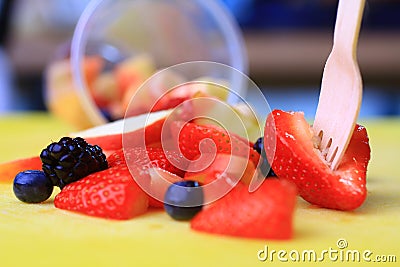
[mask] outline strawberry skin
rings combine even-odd
[[[218,179],[225,178],[229,179],[230,183],[241,180],[240,181],[248,185],[249,185],[254,176],[258,174],[253,162],[245,158],[227,154],[219,154],[215,155],[210,155],[213,159],[211,163],[209,163],[210,157],[209,155],[205,155],[204,160],[195,161],[190,164],[188,170],[185,174],[184,179],[187,180],[194,180],[199,182],[200,184],[205,185],[210,183]],[[207,166],[205,170],[203,166]]]
[[[128,164],[133,165],[141,166],[142,170],[149,169],[147,168],[157,167],[177,175],[183,177],[185,173],[185,164],[182,160],[182,156],[178,152],[174,151],[164,150],[158,147],[147,147],[146,149],[141,147],[135,147],[125,151],[121,149],[117,151],[110,155],[107,159],[109,166],[122,165]],[[127,163],[125,160],[125,154],[127,157]]]
[[[312,204],[327,208],[341,210],[353,210],[361,206],[365,200],[367,192],[366,187],[366,173],[367,167],[370,157],[370,149],[368,136],[365,128],[358,125],[356,126],[349,145],[341,162],[336,170],[333,172],[323,159],[319,151],[315,148],[314,139],[314,135],[310,126],[305,120],[303,114],[299,112],[286,112],[279,110],[274,110],[267,119],[264,136],[264,146],[269,162],[272,162],[272,168],[279,178],[291,180],[296,184],[300,196]]]
[[[235,187],[225,196],[197,214],[191,221],[191,228],[195,230],[216,234],[252,238],[279,239],[290,239],[293,234],[293,215],[295,207],[297,194],[295,186],[290,182],[273,178],[265,180],[261,186],[255,191],[251,193],[248,191],[248,187],[240,183]]]
[[[64,187],[60,193],[55,198],[54,203],[55,207],[88,215],[102,218],[120,220],[126,220],[145,213],[148,208],[148,197],[135,182],[132,178],[126,165],[119,165],[100,172],[94,173],[82,179],[68,185]]]
[[[185,157],[190,160],[198,158],[201,154],[200,147],[203,149],[201,153],[211,153],[213,150],[213,142],[215,145],[216,153],[230,154],[244,157],[248,157],[257,167],[260,158],[259,154],[252,148],[253,144],[234,134],[230,133],[219,127],[208,125],[198,125],[190,122],[183,125],[183,122],[174,121],[171,125],[171,133],[174,140],[178,141],[180,150]]]
[[[129,164],[131,173],[133,173],[136,179],[140,179],[141,183],[145,183],[142,186],[149,190],[151,179],[151,177],[148,172],[148,169],[153,168],[159,168],[167,172],[177,175],[176,180],[172,181],[173,182],[178,181],[178,177],[184,177],[185,173],[185,167],[181,156],[178,152],[165,150],[165,151],[161,148],[146,147],[146,149],[139,147],[134,147],[136,148],[129,149],[125,152],[121,149],[110,155],[107,159],[110,167]],[[163,203],[159,201],[150,195],[149,196],[149,206],[156,208],[163,208]],[[127,155],[128,161],[125,161],[125,155]],[[184,168],[181,169],[175,166],[181,166]]]

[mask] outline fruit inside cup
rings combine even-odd
[[[124,114],[123,109],[123,98],[127,99],[128,90],[130,94],[134,93],[133,88],[138,88],[143,81],[149,77],[155,72],[155,68],[151,59],[147,56],[139,56],[125,60],[115,66],[115,68],[109,69],[106,60],[99,56],[87,56],[82,63],[82,67],[88,90],[88,94],[98,109],[93,112],[101,112],[104,122],[111,121],[122,118]],[[85,106],[77,87],[73,78],[72,69],[70,58],[67,57],[53,62],[48,67],[46,74],[46,82],[47,86],[46,95],[46,100],[49,110],[58,117],[62,118],[79,129],[89,128],[100,123],[93,122],[87,112],[88,106]]]
[[[140,54],[123,60],[117,63],[112,64],[104,58],[99,56],[86,56],[82,63],[82,68],[88,89],[84,94],[78,89],[73,77],[70,58],[66,58],[56,61],[49,65],[46,74],[47,89],[46,94],[46,100],[49,111],[79,129],[83,129],[123,118],[125,115],[132,116],[176,107],[185,101],[198,97],[211,97],[227,103],[229,95],[228,90],[221,90],[221,86],[227,86],[228,82],[224,80],[218,80],[213,77],[198,77],[193,80],[172,68],[158,70],[152,57],[147,54]],[[90,112],[99,113],[102,121],[95,121],[90,117]],[[246,116],[247,111],[238,105],[236,113]],[[130,105],[131,100],[136,95],[135,106]],[[94,105],[95,109],[91,108],[87,101]],[[201,83],[193,84],[194,80]]]

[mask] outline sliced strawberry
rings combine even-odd
[[[35,157],[24,158],[7,162],[3,163],[0,164],[0,183],[3,182],[12,182],[15,177],[19,172],[27,170],[41,170],[42,168],[42,163],[39,156],[35,156]]]
[[[341,210],[352,210],[357,208],[362,205],[366,197],[366,173],[367,167],[370,157],[370,152],[369,141],[365,127],[357,125],[354,132],[350,143],[340,164],[336,170],[332,171],[322,157],[318,149],[315,148],[315,138],[310,125],[306,122],[302,113],[296,112],[286,112],[278,110],[274,110],[267,119],[265,130],[265,137],[264,144],[266,153],[269,161],[272,162],[272,168],[278,177],[293,181],[297,186],[300,195],[307,201],[311,203],[322,207]]]
[[[131,173],[140,184],[144,190],[149,196],[149,206],[157,208],[163,208],[163,203],[159,200],[162,200],[167,187],[174,182],[181,181],[185,173],[185,168],[180,169],[176,166],[182,166],[181,157],[176,151],[165,151],[161,148],[155,148],[149,147],[145,149],[144,148],[136,147],[125,152],[122,150],[117,151],[107,158],[110,167],[129,164]],[[125,155],[127,155],[128,160],[125,162]]]
[[[256,171],[257,171],[252,161],[242,157],[226,154],[218,154],[214,156],[212,155],[204,155],[203,160],[195,161],[191,162],[184,177],[185,180],[192,180],[197,181],[204,185],[212,182],[217,179],[222,178],[227,178],[231,180],[231,182],[236,182],[240,180],[244,183],[248,185],[254,176],[257,175]]]
[[[290,239],[293,234],[293,216],[296,200],[296,188],[290,182],[271,178],[265,180],[261,186],[251,194],[246,186],[240,183],[230,192],[207,209],[204,209],[191,220],[191,228],[195,230],[216,234],[244,237],[253,238],[280,239]]]
[[[163,150],[162,148],[154,147],[147,147],[146,149],[139,147],[134,147],[125,151],[121,149],[117,151],[110,155],[107,159],[109,166],[123,165],[127,164],[140,166],[142,170],[155,167],[162,169],[179,176],[183,177],[185,173],[185,166],[182,166],[182,158],[178,152],[174,151]]]
[[[162,169],[156,168],[150,168],[146,170],[146,174],[148,174],[150,178],[150,184],[148,189],[149,199],[149,206],[155,208],[164,208],[164,202],[163,204],[165,194],[169,186],[173,183],[178,182],[183,180],[183,178]],[[140,174],[143,175],[143,173]]]
[[[230,133],[219,127],[213,126],[198,125],[194,123],[185,123],[178,121],[171,123],[171,132],[173,139],[178,141],[180,151],[187,159],[192,160],[198,158],[203,153],[213,153],[213,151],[217,153],[231,154],[234,155],[248,158],[253,161],[254,165],[257,166],[260,158],[259,154],[252,148],[252,144],[246,140],[232,133]]]
[[[54,203],[55,207],[66,210],[74,211],[80,213],[92,216],[110,219],[123,220],[130,219],[146,212],[148,208],[148,197],[136,183],[132,178],[126,165],[121,164],[110,168],[103,171],[92,174],[78,181],[65,186],[59,194],[55,198]]]

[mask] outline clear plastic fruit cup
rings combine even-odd
[[[158,71],[180,63],[202,61],[222,63],[246,74],[248,70],[248,66],[244,43],[238,26],[232,16],[218,0],[93,0],[87,7],[78,21],[72,40],[70,58],[52,63],[46,72],[47,84],[46,100],[50,111],[66,119],[78,128],[84,128],[105,123],[109,121],[124,117],[124,109],[137,88]],[[191,69],[191,77],[211,77],[215,79],[224,78],[210,69],[200,67]],[[181,79],[172,73],[165,80]],[[229,83],[237,83],[235,76]],[[239,94],[245,94],[244,89]]]

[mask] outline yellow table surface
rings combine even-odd
[[[382,264],[384,266],[398,266],[400,259],[400,170],[399,165],[400,143],[400,119],[370,120],[364,123],[369,133],[372,155],[368,173],[368,198],[362,207],[353,212],[344,212],[315,208],[300,200],[295,215],[295,237],[289,241],[254,240],[216,236],[190,231],[188,223],[172,221],[164,212],[154,212],[132,220],[120,222],[99,219],[64,211],[54,208],[52,199],[42,204],[30,205],[19,202],[13,195],[11,184],[0,184],[0,266],[190,266],[277,266],[283,264],[281,260],[287,259],[290,264],[301,266],[348,266],[381,266],[375,263],[379,259],[398,262]],[[6,116],[0,117],[0,162],[26,156],[37,155],[46,145],[73,130],[45,113]],[[269,252],[283,250],[280,261],[277,253],[261,262],[256,254],[266,246]],[[313,250],[317,255],[317,262],[309,261],[307,252]],[[339,239],[344,239],[348,246],[340,250],[337,244]],[[353,262],[352,252],[361,255],[360,262]],[[295,257],[299,253],[300,261],[295,263],[289,256]],[[372,261],[367,263],[363,258],[364,253]],[[319,263],[322,254],[325,258]],[[302,255],[307,256],[302,261]]]

